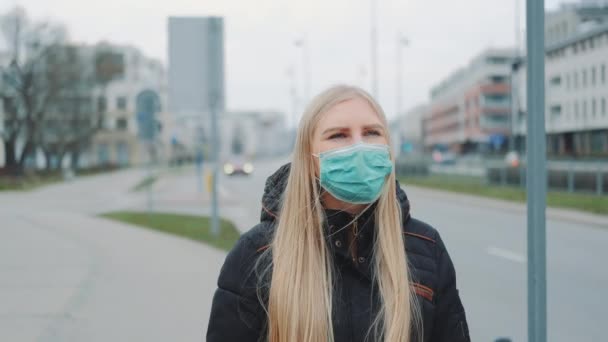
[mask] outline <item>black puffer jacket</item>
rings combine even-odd
[[[266,323],[265,311],[259,302],[256,289],[258,282],[254,268],[257,260],[270,243],[281,196],[284,190],[290,165],[285,165],[267,180],[262,205],[261,223],[243,235],[228,255],[222,268],[213,302],[207,334],[207,342],[233,341],[238,342],[255,342],[264,340]],[[410,286],[415,292],[422,308],[424,342],[465,342],[470,341],[464,309],[458,294],[454,267],[446,249],[437,231],[430,226],[409,216],[409,202],[404,191],[399,188],[397,195],[402,206],[406,251],[412,277]],[[374,230],[373,210],[369,209],[357,219],[357,258],[353,259],[346,245],[346,229],[328,236],[327,241],[333,252],[337,272],[336,281],[337,290],[334,294],[334,305],[333,327],[335,342],[363,342],[371,325],[377,302],[369,299],[377,297],[377,286],[372,290],[371,255]],[[326,229],[330,231],[336,227],[342,227],[353,220],[348,213],[326,210],[327,221]]]

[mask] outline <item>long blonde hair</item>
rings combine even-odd
[[[387,138],[389,142],[387,121],[382,110],[375,100],[362,89],[348,86],[335,86],[318,95],[307,108],[299,125],[290,172],[282,201],[282,206],[272,242],[267,252],[272,254],[272,270],[267,309],[268,321],[267,332],[268,342],[333,342],[332,315],[333,264],[323,228],[323,210],[319,195],[321,190],[315,179],[315,165],[312,159],[312,143],[314,131],[322,115],[338,103],[355,98],[365,99],[376,112],[386,128]],[[409,342],[413,327],[420,324],[420,315],[415,298],[410,290],[408,268],[404,246],[401,211],[396,195],[395,175],[394,170],[388,177],[376,209],[376,236],[373,252],[375,265],[374,270],[374,283],[378,285],[381,301],[378,313],[368,333],[374,333],[377,341]]]

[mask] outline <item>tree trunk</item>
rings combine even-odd
[[[63,160],[66,154],[65,150],[57,153],[57,170],[62,170],[63,166]]]
[[[52,167],[51,163],[52,153],[49,151],[45,149],[43,149],[43,151],[45,162],[45,169],[46,171],[50,171]]]
[[[77,171],[79,168],[80,151],[79,148],[75,148],[71,153],[71,168],[75,171]]]
[[[15,148],[16,143],[15,139],[11,139],[5,140],[3,142],[4,145],[5,159],[4,167],[8,170],[10,174],[15,175],[15,176],[20,174],[22,170],[17,160]]]
[[[24,146],[20,156],[18,162],[20,169],[24,170],[24,165],[27,158],[33,148],[33,144],[30,138],[28,140]]]

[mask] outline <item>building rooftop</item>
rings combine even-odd
[[[590,38],[607,33],[608,33],[608,22],[600,24],[594,25],[590,27],[586,30],[559,42],[546,47],[546,52],[552,52],[569,46]]]

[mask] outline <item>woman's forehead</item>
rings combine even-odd
[[[382,124],[379,115],[369,103],[369,102],[364,99],[356,97],[356,98],[345,100],[333,106],[324,113],[322,115],[317,128],[325,128],[329,126],[365,126],[377,124]]]

